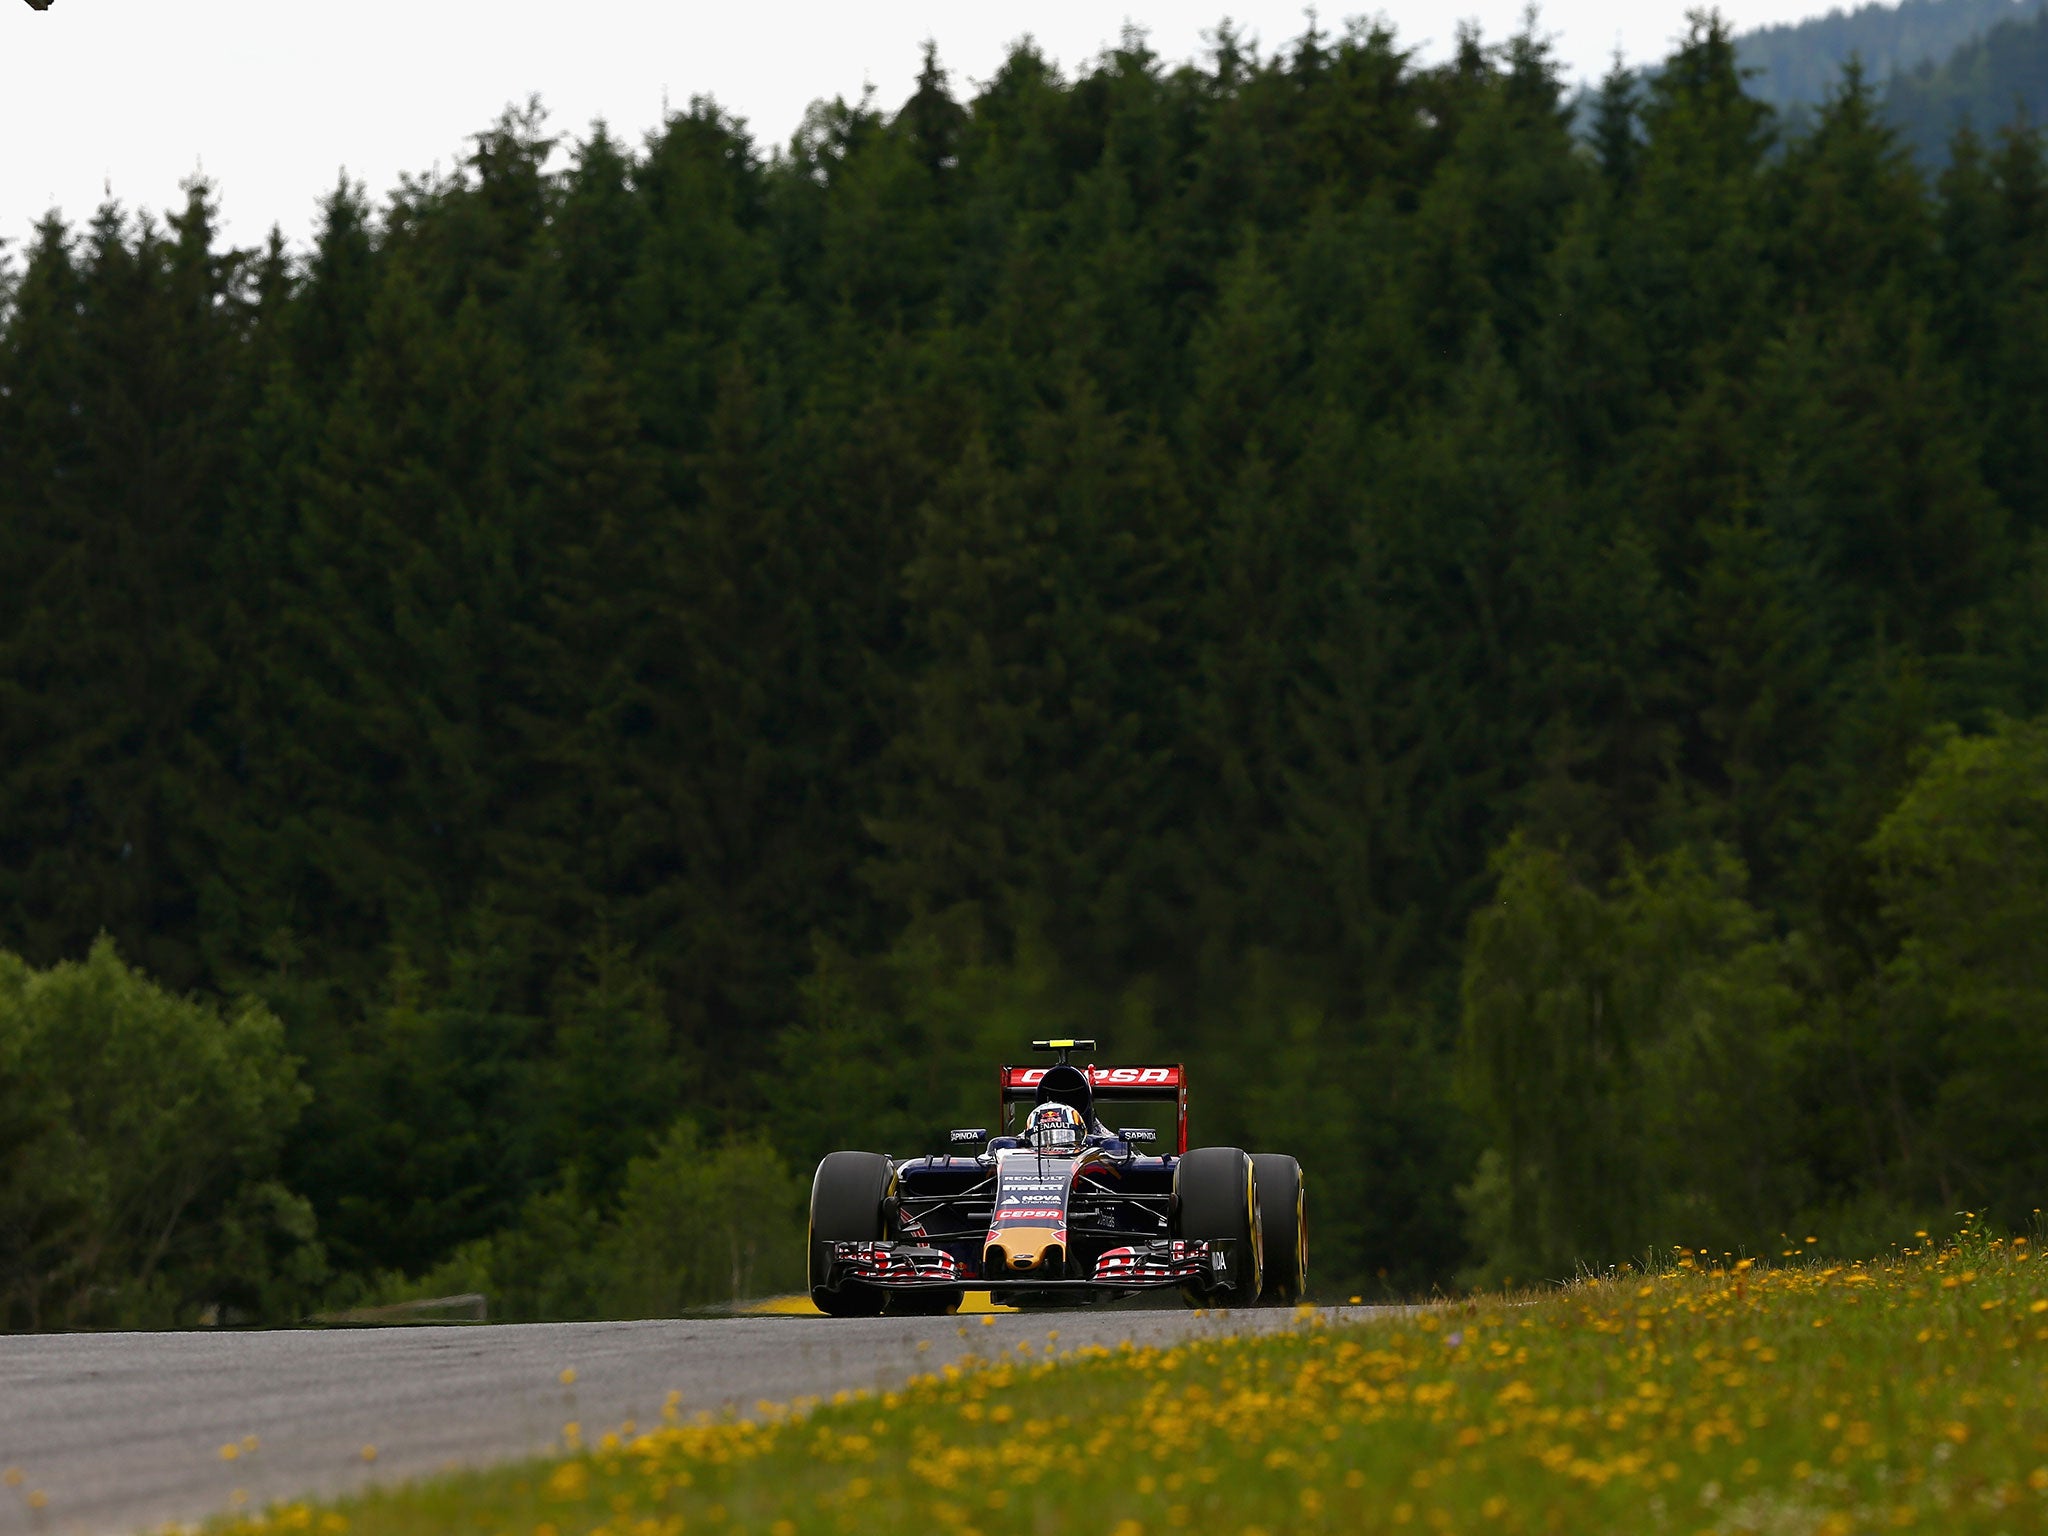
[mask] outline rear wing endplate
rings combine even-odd
[[[1187,1085],[1185,1066],[1178,1064],[1146,1066],[1082,1066],[1098,1098],[1112,1102],[1169,1102],[1176,1106],[1176,1153],[1185,1154],[1188,1148]],[[999,1120],[1011,1104],[1033,1102],[1047,1067],[1000,1066],[999,1071]]]

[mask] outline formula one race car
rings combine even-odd
[[[1094,1040],[1033,1041],[1034,1049],[1058,1054],[1052,1067],[1000,1067],[999,1134],[980,1128],[952,1130],[951,1141],[976,1152],[896,1161],[884,1154],[844,1151],[829,1154],[816,1169],[810,1208],[808,1275],[812,1300],[831,1316],[954,1312],[968,1290],[985,1290],[1014,1306],[1073,1305],[1174,1288],[1192,1305],[1293,1304],[1305,1293],[1308,1249],[1301,1168],[1291,1156],[1187,1145],[1187,1083],[1183,1066],[1075,1066],[1068,1054],[1097,1048]],[[1177,1141],[1169,1154],[1145,1156],[1136,1148],[1158,1139],[1158,1128],[1108,1128],[1098,1112],[1110,1104],[1172,1105]]]

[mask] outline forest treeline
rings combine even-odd
[[[2048,122],[2048,4],[2009,18],[1962,44],[1943,59],[1926,61],[1892,75],[1885,92],[1885,111],[1925,165],[1939,165],[1955,132],[1963,124],[1988,125],[2022,119],[2036,125]]]
[[[1806,20],[1757,28],[1734,37],[1744,89],[1777,112],[1781,138],[1810,133],[1812,111],[1840,90],[1843,71],[1853,64],[1874,84],[1885,115],[1930,176],[1945,168],[1955,134],[1967,124],[1981,134],[2018,120],[2048,123],[2048,4],[2034,0],[1872,0],[1851,10],[1836,8]],[[1573,98],[1582,134],[1590,127],[1595,90],[1583,84]]]
[[[967,96],[931,57],[906,104],[821,104],[781,150],[701,101],[636,145],[510,113],[450,173],[408,180],[378,206],[343,182],[309,251],[224,249],[206,186],[162,223],[109,207],[78,231],[52,217],[8,270],[0,332],[0,948],[0,1100],[0,1291],[15,1326],[303,1313],[366,1296],[482,1283],[523,1316],[657,1309],[797,1281],[807,1170],[834,1146],[912,1153],[990,1115],[992,1065],[1049,1031],[1100,1035],[1113,1059],[1189,1062],[1196,1140],[1295,1151],[1307,1165],[1323,1286],[1396,1290],[1629,1259],[1651,1244],[1881,1246],[1961,1204],[2017,1221],[2043,1202],[2048,809],[2048,199],[2036,132],[1965,133],[1930,184],[1853,73],[1797,134],[1745,92],[1728,29],[1704,14],[1653,79],[1610,78],[1578,131],[1543,43],[1527,34],[1423,66],[1372,24],[1170,65],[1136,38],[1069,76],[1023,45]],[[125,1196],[157,1100],[176,1093],[177,1189]],[[144,1046],[174,1026],[192,1035],[173,1085]]]
[[[1926,69],[1933,70],[2004,23],[2031,20],[2041,9],[2040,0],[1869,0],[1849,10],[1839,6],[1804,20],[1759,27],[1736,37],[1738,57],[1752,93],[1781,112],[1821,102],[1838,88],[1841,70],[1854,59],[1881,85],[1894,77]],[[2002,122],[2009,116],[2012,104],[2008,98],[1986,122]]]

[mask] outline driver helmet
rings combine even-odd
[[[1041,1152],[1059,1150],[1079,1150],[1085,1135],[1086,1127],[1080,1113],[1069,1104],[1049,1101],[1034,1108],[1025,1126],[1024,1139]]]

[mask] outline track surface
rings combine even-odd
[[[1210,1333],[1272,1329],[1295,1322],[1287,1309],[1209,1315],[1120,1309],[1082,1313],[997,1314],[986,1327],[979,1318],[843,1320],[765,1317],[660,1322],[246,1333],[107,1334],[0,1338],[0,1468],[18,1468],[27,1480],[15,1491],[0,1487],[0,1536],[109,1536],[227,1513],[239,1489],[253,1506],[529,1456],[558,1448],[564,1423],[576,1420],[591,1437],[628,1420],[655,1423],[672,1391],[685,1415],[862,1388],[889,1389],[914,1374],[972,1353],[993,1354],[1058,1329],[1060,1349],[1088,1344],[1165,1343]],[[258,1436],[256,1451],[223,1460],[222,1446]],[[1332,1316],[1363,1317],[1385,1309],[1341,1308]],[[36,1489],[47,1506],[32,1512],[25,1496]]]

